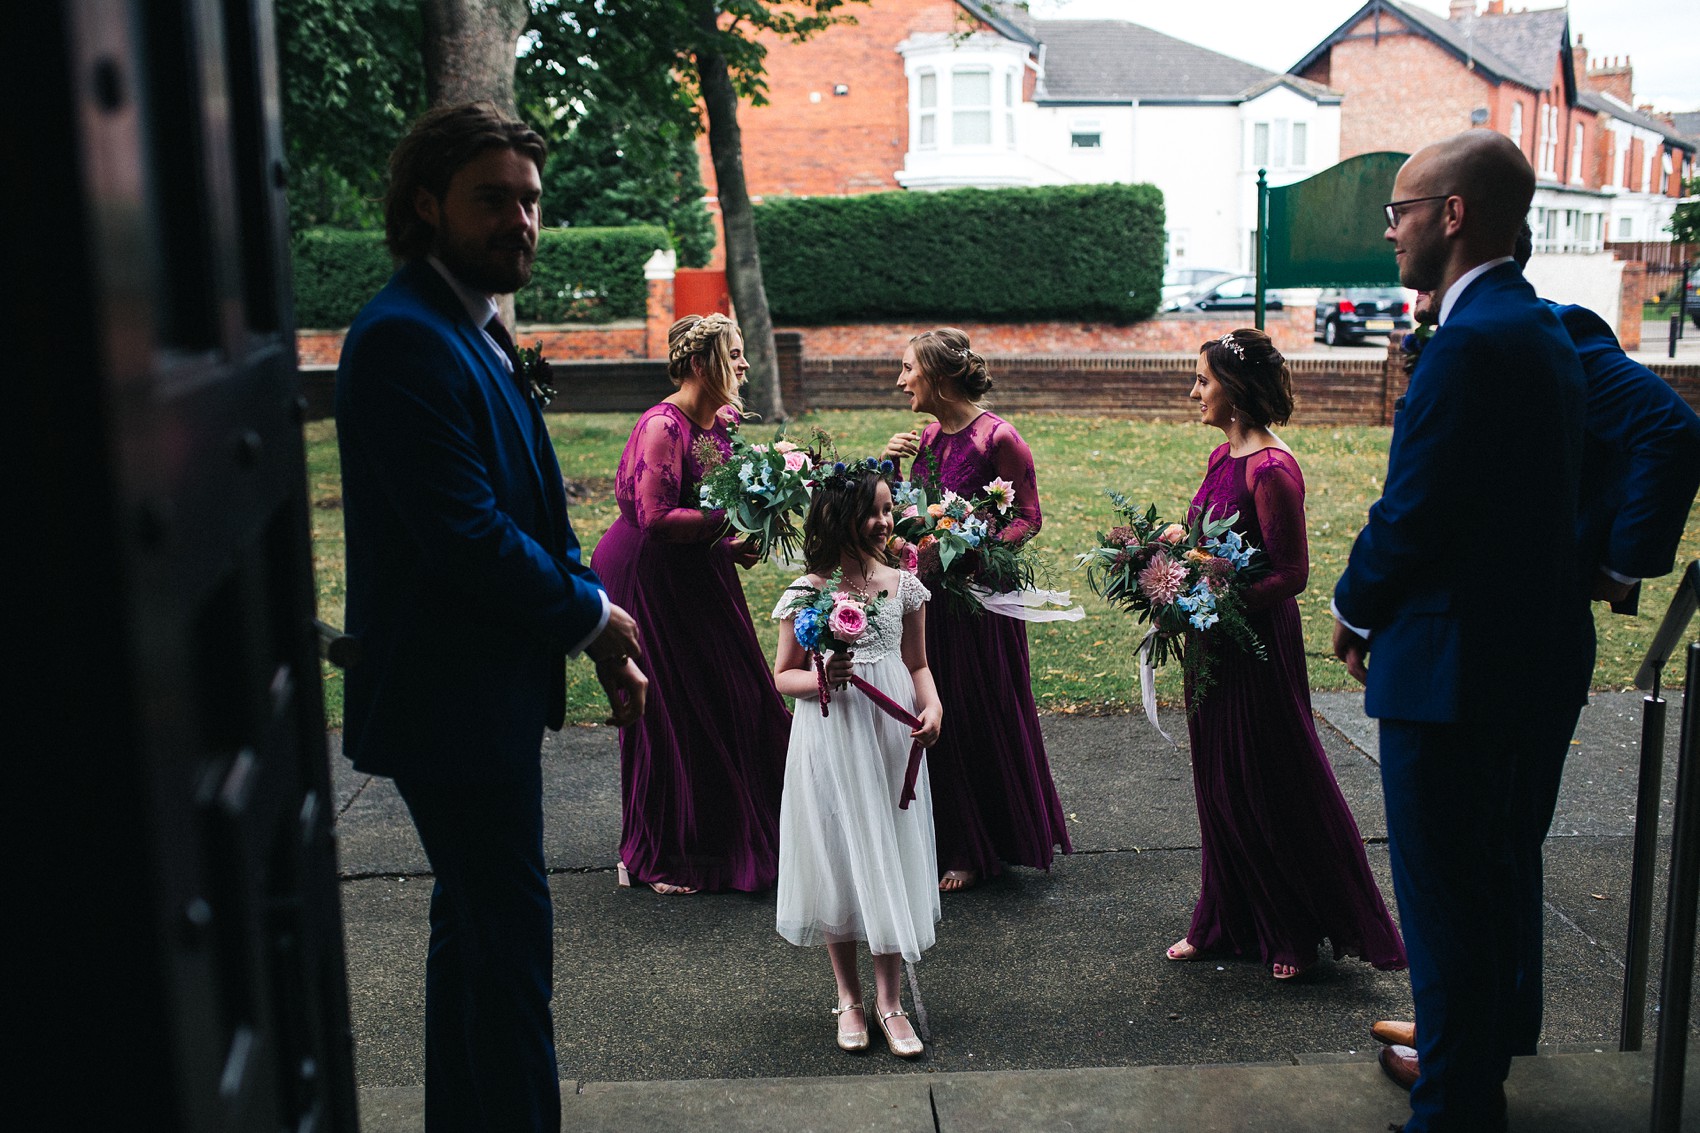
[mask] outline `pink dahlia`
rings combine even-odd
[[[1154,606],[1166,605],[1174,601],[1186,584],[1187,572],[1183,565],[1170,559],[1167,554],[1159,552],[1138,575],[1139,588],[1150,600]]]
[[[836,638],[847,643],[852,643],[858,640],[866,630],[867,622],[866,612],[860,604],[852,601],[842,601],[835,604],[828,618],[828,630]]]

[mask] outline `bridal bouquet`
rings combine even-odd
[[[1187,524],[1164,522],[1154,504],[1141,509],[1114,491],[1108,494],[1125,523],[1097,536],[1098,546],[1077,556],[1095,593],[1150,625],[1139,647],[1141,691],[1148,716],[1155,727],[1155,695],[1151,680],[1155,667],[1178,657],[1191,680],[1195,706],[1210,686],[1211,657],[1188,640],[1189,630],[1225,636],[1246,652],[1267,660],[1266,648],[1244,617],[1243,592],[1247,585],[1270,570],[1266,555],[1231,529],[1239,513],[1219,518],[1208,512]]]
[[[738,421],[729,415],[725,419],[732,444],[729,457],[709,436],[698,438],[694,452],[704,472],[697,496],[701,508],[724,509],[728,524],[741,533],[753,536],[763,559],[776,552],[782,560],[796,560],[802,541],[801,518],[808,506],[811,491],[832,438],[817,428],[811,433],[812,447],[806,449],[778,434],[770,443],[752,443],[741,434]]]
[[[787,588],[787,593],[795,595],[783,608],[793,616],[793,632],[798,643],[813,659],[816,672],[822,716],[826,715],[830,695],[825,676],[824,654],[849,652],[866,637],[886,598],[885,591],[872,596],[846,589],[842,580],[842,573],[837,571],[826,587],[818,588],[799,583]]]

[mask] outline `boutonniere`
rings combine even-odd
[[[552,383],[552,367],[544,357],[541,341],[539,339],[533,347],[520,347],[518,351],[522,379],[542,408],[551,403],[557,392]]]
[[[1420,354],[1437,329],[1436,325],[1431,323],[1419,323],[1413,331],[1403,336],[1400,345],[1406,375],[1411,373]]]

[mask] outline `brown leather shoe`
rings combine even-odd
[[[1382,1047],[1378,1054],[1378,1061],[1385,1074],[1395,1083],[1408,1090],[1412,1088],[1418,1079],[1420,1070],[1417,1052],[1411,1047],[1396,1044]]]
[[[1372,1023],[1372,1035],[1380,1042],[1391,1045],[1395,1044],[1410,1047],[1415,1047],[1415,1026],[1413,1021],[1383,1020]]]

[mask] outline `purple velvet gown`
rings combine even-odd
[[[1268,554],[1274,570],[1248,588],[1248,621],[1268,649],[1264,661],[1223,640],[1213,652],[1212,682],[1188,720],[1194,783],[1202,838],[1202,886],[1186,939],[1201,951],[1260,957],[1261,963],[1311,967],[1325,937],[1336,956],[1358,956],[1380,969],[1401,969],[1406,963],[1403,945],[1368,866],[1363,844],[1315,730],[1296,595],[1305,588],[1309,569],[1302,474],[1293,455],[1273,446],[1235,459],[1225,443],[1212,453],[1206,476],[1192,503],[1193,515],[1208,507],[1218,518],[1238,510],[1237,532]],[[1211,644],[1213,635],[1192,634],[1188,645]]]
[[[984,877],[1000,874],[1005,862],[1048,869],[1055,851],[1072,852],[1064,814],[1053,783],[1032,692],[1025,622],[998,615],[961,612],[943,595],[926,605],[926,652],[944,712],[940,740],[927,752],[940,870],[972,870]],[[1038,533],[1042,518],[1031,451],[1013,427],[988,411],[956,434],[944,434],[936,422],[924,429],[911,477],[920,482],[935,477],[943,487],[971,497],[997,476],[1014,483],[1016,518],[1001,535],[1017,543]]]
[[[620,514],[596,547],[592,563],[613,602],[631,613],[640,628],[649,698],[641,721],[621,731],[622,827],[620,854],[633,879],[715,890],[757,891],[774,885],[778,871],[778,824],[790,719],[754,630],[723,530],[723,513],[688,507],[702,472],[691,446],[706,435],[729,456],[729,440],[722,424],[702,431],[677,407],[665,402],[644,413],[633,429],[617,469],[616,494]]]

